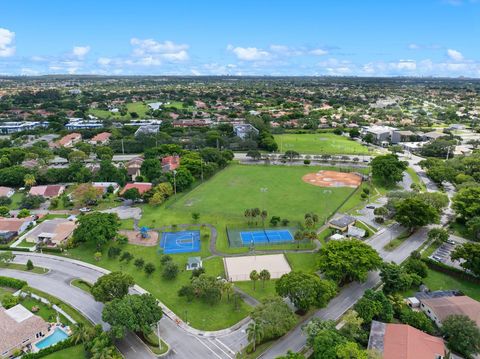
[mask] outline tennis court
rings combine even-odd
[[[160,242],[160,246],[163,250],[163,254],[170,254],[181,253],[196,252],[200,251],[200,231],[196,230],[191,231],[165,232],[162,233],[162,237]]]
[[[244,231],[240,232],[240,235],[243,245],[255,244],[276,243],[284,243],[293,241],[294,239],[290,231],[285,229],[281,230],[274,230],[266,229],[268,230]]]

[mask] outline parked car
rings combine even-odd
[[[430,258],[438,262],[443,262],[443,259],[440,257],[435,255]]]
[[[458,244],[457,243],[457,242],[451,239],[447,239],[446,242],[452,245]]]
[[[82,213],[86,213],[91,211],[91,209],[87,207],[82,207],[84,208],[80,208],[79,211]]]
[[[366,208],[369,209],[374,209],[377,208],[373,205],[367,205]]]

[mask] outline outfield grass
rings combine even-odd
[[[83,244],[78,247],[67,251],[71,257],[103,267],[113,271],[123,271],[132,275],[136,283],[150,292],[183,319],[187,317],[190,324],[196,328],[206,330],[217,330],[231,326],[247,316],[250,309],[243,301],[238,311],[234,310],[233,303],[224,298],[220,303],[214,306],[206,304],[199,300],[194,300],[190,303],[184,298],[178,297],[177,293],[180,288],[190,282],[191,272],[185,269],[186,261],[191,255],[204,257],[203,264],[207,274],[214,276],[224,276],[223,259],[219,257],[204,259],[210,255],[208,247],[209,237],[205,238],[206,229],[202,229],[201,244],[201,251],[194,253],[178,254],[172,255],[173,260],[180,266],[180,272],[176,279],[172,280],[163,279],[161,275],[160,255],[157,246],[152,247],[138,246],[128,244],[121,246],[123,250],[131,253],[136,258],[143,258],[146,263],[151,262],[156,266],[156,271],[149,277],[141,270],[137,270],[133,263],[134,259],[129,263],[121,262],[117,259],[110,259],[107,255],[108,245],[103,249],[103,258],[98,262],[94,260],[95,246],[87,244]]]
[[[146,117],[146,114],[149,109],[147,105],[142,102],[132,102],[130,103],[126,103],[127,111],[128,111],[126,115],[122,116],[119,112],[115,113],[107,110],[97,109],[89,109],[89,113],[97,117],[101,118],[105,118],[123,120],[128,120],[132,119],[130,113],[135,112],[140,116],[137,118],[141,119]]]
[[[81,345],[77,345],[66,349],[61,350],[44,357],[44,359],[84,359],[86,356],[86,354],[82,343]]]
[[[320,154],[339,155],[343,154],[348,155],[365,155],[369,154],[368,148],[349,138],[331,133],[316,133],[314,134],[287,134],[275,135],[274,137],[279,147],[280,152],[284,152],[289,150],[293,150],[303,154]]]
[[[143,215],[139,225],[157,228],[164,225],[187,223],[192,223],[191,213],[196,212],[200,214],[200,222],[213,224],[218,230],[217,249],[224,251],[239,252],[246,251],[247,247],[229,250],[225,227],[237,228],[248,227],[244,214],[245,209],[257,207],[268,211],[267,226],[270,218],[276,216],[290,220],[290,226],[296,226],[299,222],[303,222],[304,214],[308,212],[317,213],[322,224],[355,189],[345,187],[325,189],[302,182],[302,176],[322,169],[322,167],[233,165],[229,167],[218,173],[214,177],[185,194],[169,201],[161,207],[143,206]],[[287,244],[276,248],[289,249],[295,249],[297,244]],[[259,219],[258,226],[263,225]]]

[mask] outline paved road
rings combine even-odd
[[[35,266],[51,269],[47,274],[37,274],[7,269],[0,269],[0,275],[8,276],[25,280],[33,287],[55,296],[74,307],[86,317],[96,324],[100,324],[107,329],[109,324],[102,322],[101,315],[103,304],[95,301],[91,296],[78,288],[70,285],[71,281],[76,278],[80,278],[93,284],[104,272],[67,261],[59,257],[49,256],[39,256],[33,253],[16,253],[15,263],[26,263],[30,258]],[[205,337],[192,335],[180,327],[172,320],[165,315],[160,322],[160,333],[173,350],[168,357],[177,358],[198,358],[231,359],[235,357],[234,353],[240,351],[247,343],[245,331],[247,323],[234,331],[221,335]],[[118,348],[127,359],[150,359],[155,357],[146,347],[136,335],[130,333],[126,338],[117,343]],[[131,294],[139,294],[134,289]]]
[[[352,283],[344,287],[337,296],[330,301],[327,307],[322,309],[315,313],[313,317],[317,317],[325,320],[329,319],[336,320],[355,304],[357,300],[361,298],[366,290],[374,287],[380,282],[379,272],[370,272],[367,281],[363,283]],[[428,229],[422,228],[415,233],[394,251],[390,252],[384,250],[383,246],[388,243],[391,239],[400,234],[404,230],[400,226],[394,225],[372,237],[368,242],[373,248],[375,248],[386,262],[392,261],[398,263],[406,259],[412,251],[420,247],[425,240]],[[288,350],[292,350],[296,352],[300,351],[306,344],[306,338],[303,333],[300,325],[276,343],[260,356],[260,358],[269,359],[273,359],[285,354]],[[306,322],[311,319],[309,317]]]

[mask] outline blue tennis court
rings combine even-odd
[[[160,246],[163,250],[163,253],[168,254],[196,252],[200,251],[200,231],[196,230],[197,231],[189,231],[167,232],[162,232],[162,237],[160,242]]]
[[[248,231],[240,232],[240,236],[243,244],[245,245],[261,243],[284,243],[293,241],[293,236],[289,230],[272,230],[268,229],[266,230]]]

